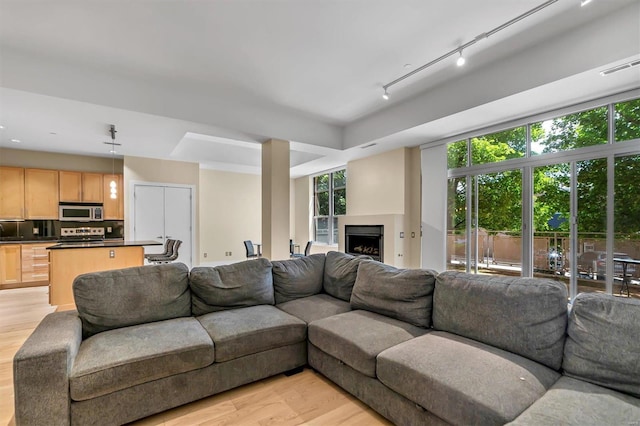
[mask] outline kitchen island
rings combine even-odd
[[[91,272],[103,271],[144,265],[144,246],[162,245],[162,243],[151,241],[103,240],[105,241],[75,242],[65,242],[48,247],[49,253],[49,304],[58,306],[58,310],[75,309],[72,287],[73,281],[78,275]]]

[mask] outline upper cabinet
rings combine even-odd
[[[20,220],[24,219],[24,169],[15,167],[0,167],[0,219],[16,219]]]
[[[24,169],[24,197],[25,219],[58,219],[58,206],[59,202],[58,189],[58,170],[33,169]]]
[[[123,174],[105,174],[103,177],[103,216],[105,220],[124,220],[123,181]],[[115,181],[117,186],[116,198],[111,198],[111,189],[110,185],[111,181]]]
[[[64,202],[84,202],[103,203],[103,175],[99,173],[93,173],[69,171],[59,171],[59,201]]]

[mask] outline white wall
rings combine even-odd
[[[261,177],[257,175],[202,169],[200,173],[200,241],[201,251],[200,262],[204,264],[214,264],[227,263],[246,259],[243,241],[248,240],[261,243]],[[232,256],[225,256],[225,252],[232,252]],[[206,259],[203,253],[207,253]]]
[[[422,246],[422,267],[432,269],[440,272],[446,270],[446,221],[447,199],[447,151],[446,144],[430,147],[422,150],[421,154],[422,172],[422,225],[423,229]]]
[[[398,214],[405,214],[405,205],[404,195],[405,191],[405,158],[404,149],[398,149],[381,154],[349,162],[347,166],[347,215]]]

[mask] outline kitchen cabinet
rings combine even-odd
[[[103,203],[103,175],[99,173],[94,173],[70,171],[59,171],[59,201],[64,202],[82,202]]]
[[[103,174],[103,214],[104,220],[124,220],[124,204],[123,181],[123,174]],[[115,199],[110,197],[111,193],[110,183],[114,179],[116,182],[117,194]]]
[[[59,195],[58,188],[59,176],[57,170],[35,169],[25,169],[24,185],[25,203],[25,219],[58,219],[58,213]]]
[[[12,167],[0,167],[0,219],[24,219],[24,168]]]
[[[17,244],[0,245],[0,286],[9,284],[18,284],[21,280],[21,245]]]
[[[47,244],[21,244],[21,282],[26,283],[49,280],[49,255],[47,248],[55,243],[49,243]]]

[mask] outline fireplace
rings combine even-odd
[[[345,252],[354,255],[367,255],[378,261],[383,262],[383,245],[384,225],[345,225]]]

